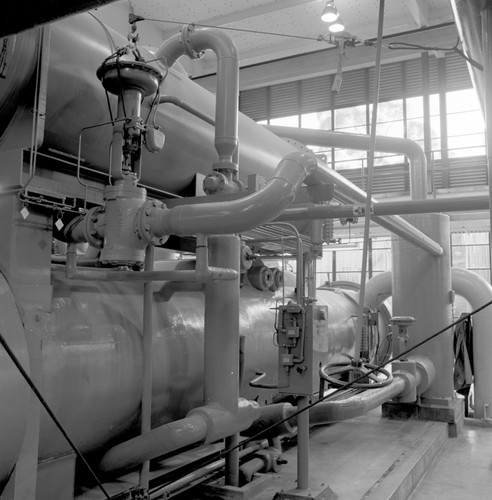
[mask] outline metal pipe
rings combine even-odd
[[[327,137],[335,139],[348,148],[356,149],[356,145],[365,141],[365,150],[368,146],[369,137],[356,134],[345,134],[338,132],[330,132],[287,127],[269,127],[268,129],[279,135],[283,135],[299,140],[305,140],[310,144],[316,144],[317,140],[328,142]],[[441,256],[443,252],[442,248],[430,238],[401,218],[396,216],[384,217],[386,218],[373,217],[374,221],[383,227],[423,249],[435,256]],[[343,201],[349,200],[364,203],[367,197],[366,193],[353,184],[340,174],[332,169],[327,168],[325,164],[319,161],[319,168],[307,182],[313,182],[317,180],[323,183],[334,183],[336,188],[336,196]],[[426,167],[419,169],[418,165],[426,165],[425,156],[417,144],[404,139],[399,139],[408,150],[408,154],[412,153],[415,157],[414,163],[415,167],[412,171],[426,171]],[[415,197],[419,196],[427,191],[417,184],[413,191]],[[378,148],[379,136],[376,140],[376,148]],[[380,138],[384,141],[395,138]],[[372,200],[373,205],[378,202],[376,200]],[[417,176],[412,172],[412,178]]]
[[[194,414],[154,429],[152,431],[117,445],[109,450],[103,457],[99,465],[99,469],[106,472],[122,470],[137,465],[154,458],[197,443],[204,442],[208,433],[208,428],[207,421],[199,414]]]
[[[297,245],[296,256],[296,299],[298,304],[301,304],[304,294],[303,270],[304,264],[303,246],[302,239],[299,232],[295,226],[291,224],[287,223],[283,223],[279,222],[274,224],[267,224],[267,226],[284,227],[290,230],[294,233],[296,240]]]
[[[162,498],[168,498],[171,494],[180,490],[194,483],[205,476],[220,469],[224,466],[225,461],[224,459],[220,459],[181,477],[177,480],[164,486],[151,491],[149,496],[151,500]],[[268,442],[265,440],[260,443],[248,447],[238,452],[239,458],[240,460],[267,446]]]
[[[236,280],[239,274],[237,270],[233,269],[219,268],[208,265],[208,256],[198,250],[197,255],[196,270],[174,270],[152,271],[126,271],[102,269],[97,269],[83,270],[77,269],[76,258],[76,243],[69,243],[67,248],[66,265],[66,270],[65,274],[68,279],[75,279],[87,281],[110,281],[114,282],[131,281],[137,282],[166,281],[203,282],[219,280],[230,281]]]
[[[490,325],[492,325],[492,308],[489,307],[473,316],[473,343],[474,373],[474,418],[483,419],[487,417],[486,410],[492,403],[492,362],[492,337],[490,333]],[[472,309],[476,309],[492,299],[492,286],[480,276],[470,271],[464,269],[452,268],[452,286],[456,293],[465,298],[470,304]]]
[[[183,54],[191,58],[197,58],[201,56],[201,52],[209,48],[217,55],[217,83],[215,117],[215,147],[219,156],[219,161],[213,164],[215,169],[229,169],[236,172],[238,168],[233,157],[238,145],[238,111],[239,89],[239,59],[237,49],[229,35],[222,30],[202,27],[197,28],[193,25],[184,25],[180,35],[175,35],[163,43],[156,53],[156,58],[165,60],[170,68]]]
[[[415,361],[417,368],[415,375],[409,372],[399,370],[393,373],[393,379],[391,383],[380,388],[368,390],[345,399],[318,403],[309,409],[309,425],[318,425],[342,421],[358,417],[380,406],[391,399],[426,390],[431,382],[435,374],[434,366],[429,359],[420,356],[415,358],[409,357],[409,361]],[[299,419],[307,410],[297,415],[302,406],[294,407],[288,403],[269,405],[261,408],[259,417],[248,430],[247,434],[255,434],[263,429],[272,427],[276,422],[283,421],[283,425],[277,427],[275,431],[279,434],[292,432],[294,426],[299,424]]]
[[[281,137],[287,137],[301,142],[304,144],[326,147],[334,147],[357,150],[370,150],[371,135],[367,135],[321,130],[267,125],[265,128]],[[427,161],[424,153],[418,144],[411,140],[403,138],[376,136],[375,141],[375,151],[381,152],[403,154],[408,157],[410,164],[410,187],[412,199],[425,199],[427,194]]]
[[[159,98],[159,104],[165,104],[167,103],[172,104],[180,108],[197,117],[203,121],[215,127],[215,120],[187,103],[177,96],[164,95]]]
[[[302,412],[297,417],[297,424],[298,428],[297,437],[297,442],[298,446],[297,453],[297,489],[301,490],[305,490],[309,488],[309,435],[310,415],[310,411],[301,411],[304,410],[309,404],[309,396],[300,396],[298,399],[298,406],[297,410]]]
[[[230,234],[239,233],[263,225],[279,215],[288,205],[294,201],[296,192],[307,176],[315,173],[319,168],[317,158],[312,154],[295,151],[289,154],[281,160],[274,172],[273,176],[262,189],[240,199],[225,202],[216,202],[194,205],[182,205],[167,209],[154,208],[151,212],[150,219],[151,231],[153,235],[193,235],[198,233],[211,234]]]
[[[243,431],[251,426],[258,417],[260,408],[256,402],[241,399],[236,404],[237,408],[235,412],[227,410],[217,404],[209,405],[192,409],[185,418],[168,423],[155,428],[148,432],[116,445],[103,456],[99,464],[99,469],[104,472],[121,471],[134,467],[144,462],[175,451],[191,445],[202,443],[208,444]]]
[[[224,408],[233,413],[237,413],[238,409],[239,387],[239,279],[234,281],[208,282],[205,287],[204,346],[204,400],[206,404],[219,404]],[[222,263],[232,269],[240,270],[240,238],[234,235],[209,236],[209,257],[212,264]],[[237,453],[229,453],[226,457],[226,479],[230,485],[237,486],[239,478],[239,463]],[[226,447],[233,447],[238,441],[238,436],[227,436]]]
[[[141,407],[141,417],[140,430],[141,434],[145,434],[151,430],[152,401],[152,359],[153,337],[153,289],[152,282],[145,282],[143,294],[143,326],[142,330],[143,374]],[[140,486],[147,489],[149,484],[149,472],[150,462],[146,461],[141,465],[140,472]],[[154,248],[151,244],[147,246],[145,258],[145,271],[150,273],[153,269],[154,255]]]
[[[478,195],[465,197],[418,200],[408,200],[385,202],[379,202],[373,205],[371,209],[374,216],[401,215],[444,212],[474,211],[487,210],[489,206],[489,199],[488,195]],[[299,221],[311,219],[329,219],[353,217],[363,217],[366,209],[362,206],[353,204],[351,205],[320,205],[288,208],[274,221]]]

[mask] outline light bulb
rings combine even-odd
[[[328,23],[334,22],[339,17],[339,13],[336,7],[333,3],[332,1],[328,1],[323,11],[321,16],[321,20]]]
[[[339,18],[329,26],[328,29],[331,33],[337,33],[341,32],[345,30],[345,27],[341,18]]]

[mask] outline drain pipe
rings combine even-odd
[[[239,59],[237,49],[229,35],[219,29],[199,27],[189,24],[183,26],[180,34],[174,35],[163,43],[156,52],[156,58],[166,61],[167,67],[172,67],[181,56],[185,55],[192,59],[200,58],[205,50],[210,49],[214,52],[217,58],[217,80],[215,130],[215,147],[219,156],[218,162],[214,163],[213,168],[225,174],[229,173],[234,179],[237,175],[238,166],[233,158],[238,146],[238,111],[239,89]]]

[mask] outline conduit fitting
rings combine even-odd
[[[162,44],[156,53],[156,58],[165,60],[168,67],[172,67],[180,56],[185,55],[193,59],[200,57],[206,49],[213,50],[217,58],[217,79],[215,124],[215,145],[219,158],[212,168],[220,171],[224,170],[237,172],[238,167],[233,157],[238,147],[238,112],[239,90],[239,58],[237,49],[230,36],[222,30],[213,28],[197,27],[193,25],[184,25],[181,30],[181,34],[173,36]]]
[[[264,224],[276,217],[294,201],[296,192],[307,176],[314,174],[318,171],[318,164],[317,159],[313,153],[292,152],[282,159],[275,170],[273,176],[262,189],[240,199],[228,201],[207,203],[196,205],[183,205],[168,209],[152,209],[150,216],[151,232],[158,237],[172,234],[182,236],[187,236],[199,233],[210,234],[231,234],[244,232]]]
[[[99,469],[104,472],[121,471],[132,468],[144,462],[172,452],[194,444],[212,442],[241,431],[249,427],[258,415],[259,411],[259,406],[256,402],[240,399],[238,403],[238,412],[227,411],[218,405],[201,407],[191,410],[185,418],[158,427],[150,431],[115,446],[104,455],[99,465]]]

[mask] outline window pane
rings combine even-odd
[[[287,126],[295,127],[299,127],[299,117],[300,116],[296,115],[295,116],[291,116],[272,119],[270,120],[270,124],[272,125]]]
[[[423,97],[419,96],[420,97],[406,98],[406,105],[407,119],[416,118],[423,118]]]
[[[366,126],[366,107],[367,106],[363,105],[353,107],[337,109],[335,112],[335,129],[340,130],[338,129],[353,128],[358,126],[362,126],[364,131],[358,133],[366,133],[365,124]]]
[[[322,130],[331,130],[331,111],[321,111],[323,112],[310,113],[301,115],[301,127]]]

